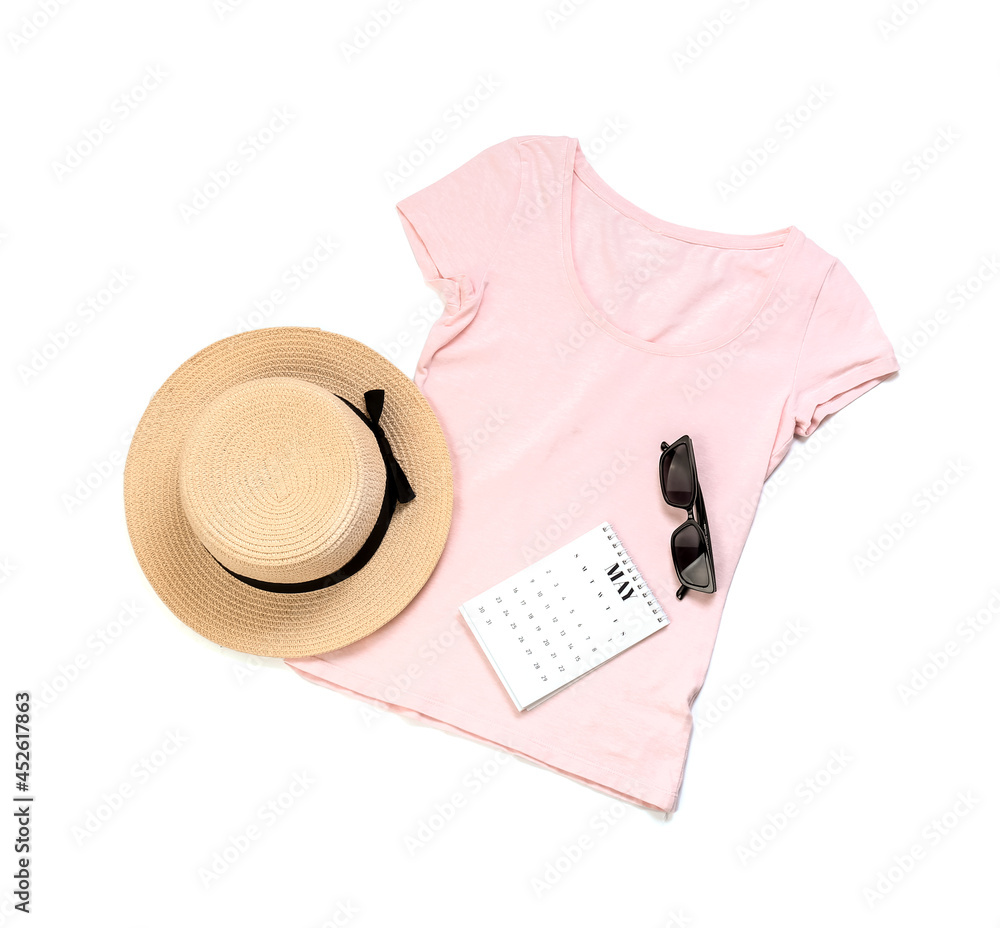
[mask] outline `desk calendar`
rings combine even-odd
[[[605,522],[462,605],[459,609],[519,712],[530,709],[621,652],[669,624],[669,620],[609,523]]]

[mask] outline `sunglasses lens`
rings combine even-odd
[[[690,586],[700,588],[709,586],[710,577],[708,567],[706,546],[701,531],[692,523],[681,528],[673,537],[673,550],[677,572],[680,579]]]
[[[664,457],[662,465],[664,470],[662,484],[664,488],[667,501],[672,505],[684,508],[691,507],[694,495],[694,478],[687,444],[681,444],[668,451]]]

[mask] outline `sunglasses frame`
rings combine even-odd
[[[671,553],[677,577],[681,584],[675,594],[678,600],[682,599],[688,589],[706,593],[714,593],[717,589],[713,554],[707,512],[699,479],[692,439],[685,434],[672,443],[661,442],[661,453],[658,466],[660,486],[663,499],[668,505],[687,511],[688,519],[674,530],[671,536]],[[698,531],[706,550],[706,564],[709,576],[709,582],[702,586],[693,585],[684,580],[678,565],[676,538],[680,532],[691,525]],[[682,445],[686,446],[694,484],[694,492],[690,506],[684,507],[670,501],[667,496],[664,462],[668,453]],[[700,518],[696,518],[696,510]]]

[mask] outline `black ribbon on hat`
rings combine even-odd
[[[370,560],[384,539],[397,502],[405,503],[415,498],[415,493],[393,453],[387,437],[379,422],[384,406],[384,389],[365,391],[364,398],[368,416],[343,397],[337,395],[365,424],[375,437],[386,469],[386,485],[379,515],[368,537],[355,555],[339,569],[318,579],[296,583],[278,583],[260,580],[239,575],[217,561],[231,576],[255,588],[271,592],[284,593],[300,593],[321,590],[344,580],[361,570]]]

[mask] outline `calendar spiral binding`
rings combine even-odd
[[[660,622],[666,621],[666,613],[651,590],[612,526],[608,522],[604,522],[601,526],[606,538],[610,541],[617,557],[621,558],[621,566],[635,584],[637,593],[641,598],[648,611]]]

